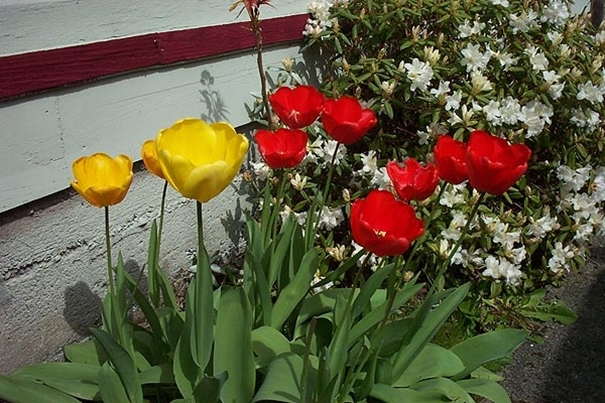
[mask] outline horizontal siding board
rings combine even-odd
[[[152,138],[163,128],[184,117],[201,117],[210,121],[225,120],[237,127],[251,121],[244,106],[253,104],[251,93],[258,93],[260,86],[254,53],[246,52],[208,59],[146,72],[137,72],[3,103],[0,109],[0,151],[5,157],[0,160],[0,213],[69,187],[72,161],[81,156],[103,151],[111,155],[126,153],[136,160],[140,160],[140,148],[143,141]],[[282,58],[299,57],[297,45],[289,46],[284,45],[267,49],[264,56],[266,66],[280,66]],[[206,94],[220,99],[221,109],[217,111],[216,104],[208,104]]]
[[[144,35],[64,48],[0,57],[0,100],[73,84],[141,69],[166,65],[217,56],[232,52],[252,49],[255,45],[255,39],[248,29],[249,23],[240,22],[231,24]],[[263,37],[267,45],[286,43],[302,39],[302,31],[308,15],[304,14],[277,18],[263,21]]]

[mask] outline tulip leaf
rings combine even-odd
[[[194,314],[194,305],[193,301],[195,292],[196,282],[192,282],[187,291],[186,297],[185,314],[186,318],[182,328],[182,332],[175,349],[173,365],[173,370],[175,377],[175,381],[181,394],[187,398],[193,396],[193,392],[198,379],[203,372],[196,364],[193,360],[192,351],[190,345],[192,329],[192,318]]]
[[[389,385],[383,384],[375,384],[372,389],[369,395],[386,403],[399,403],[403,402],[426,403],[434,403],[443,401],[443,396],[440,392],[431,391],[433,392],[419,391],[403,388],[395,388]]]
[[[0,398],[13,403],[79,403],[78,400],[58,390],[31,380],[19,379],[0,375]]]
[[[388,305],[388,301],[387,300],[367,314],[364,315],[358,322],[353,325],[350,333],[349,344],[350,346],[367,333],[371,329],[377,325],[383,318]],[[423,284],[414,284],[408,283],[399,291],[395,298],[391,311],[392,312],[397,309],[411,298],[423,287]]]
[[[214,377],[204,376],[200,381],[195,389],[192,403],[196,402],[211,403],[218,403],[220,400],[221,389],[228,377],[226,373],[221,373],[218,377]]]
[[[242,288],[234,288],[221,294],[218,309],[215,337],[213,369],[215,373],[227,373],[228,377],[220,392],[221,400],[227,402],[249,402],[254,393],[255,381],[255,367],[251,336],[252,328],[252,313],[248,298]]]
[[[134,402],[129,397],[122,382],[121,381],[119,376],[113,368],[106,362],[100,369],[98,379],[101,396],[104,402]]]
[[[271,320],[271,326],[277,329],[280,328],[301,300],[302,300],[309,290],[311,281],[317,269],[318,261],[318,256],[316,250],[312,249],[305,253],[297,272],[292,280],[282,291],[279,295],[274,305]]]
[[[301,379],[303,371],[303,358],[295,353],[284,353],[278,357],[270,364],[263,382],[253,399],[252,402],[266,401],[296,403],[301,402]],[[311,365],[308,375],[311,384],[315,383],[316,371],[315,366]],[[312,393],[311,388],[307,388],[308,394]],[[308,398],[304,401],[311,401]]]
[[[265,362],[269,362],[278,355],[291,351],[290,343],[286,337],[280,332],[274,328],[269,326],[263,326],[253,330],[251,335],[252,339],[252,347],[257,359],[258,365],[264,366]]]
[[[484,379],[468,379],[458,381],[457,384],[466,390],[470,394],[479,396],[488,399],[494,403],[512,403],[505,389],[497,383],[493,381]]]
[[[148,275],[148,287],[149,297],[154,307],[158,307],[160,304],[160,292],[159,281],[157,273],[159,252],[159,236],[156,221],[154,218],[151,226],[148,253],[147,267]]]
[[[394,382],[394,386],[399,387],[406,387],[426,379],[441,377],[450,377],[458,373],[464,369],[464,365],[458,356],[452,352],[442,347],[432,344],[427,344],[420,353],[408,367],[399,379]]]
[[[173,371],[171,363],[158,364],[160,365],[153,366],[144,371],[140,372],[139,377],[141,385],[152,384],[173,384],[175,383]]]
[[[191,353],[193,360],[197,366],[203,372],[208,364],[211,356],[213,340],[214,313],[213,294],[213,284],[209,258],[201,239],[198,255],[197,270],[194,281],[195,283],[192,305],[192,309],[187,311],[188,314],[186,320],[191,321],[190,343]]]
[[[455,382],[447,378],[439,378],[429,379],[420,382],[412,387],[413,390],[420,391],[433,392],[438,391],[444,394],[449,399],[458,403],[476,403],[464,388]]]
[[[112,338],[109,334],[102,330],[91,328],[90,330],[96,340],[98,340],[115,368],[115,372],[118,376],[128,397],[128,401],[138,403],[143,401],[143,395],[139,379],[134,360],[125,349]],[[105,362],[104,366],[108,365]]]
[[[108,358],[98,343],[94,339],[68,345],[64,347],[64,353],[67,359],[68,360],[74,363],[88,364],[95,365],[100,367]]]
[[[361,286],[359,295],[358,295],[353,304],[351,314],[354,318],[361,314],[364,310],[368,308],[370,299],[381,285],[388,275],[391,273],[395,266],[393,263],[380,268],[369,277],[365,283]]]
[[[438,301],[438,297],[445,293],[435,294],[428,297],[425,301],[414,319],[418,319],[417,323],[413,324],[404,342],[405,347],[400,350],[395,358],[393,375],[395,379],[399,379],[411,363],[429,342],[466,296],[470,286],[470,282],[457,288],[453,292],[445,291],[450,294],[434,308],[431,307]]]
[[[456,381],[464,378],[482,365],[488,362],[508,356],[510,354],[525,341],[528,332],[517,329],[502,329],[479,335],[464,341],[452,347],[450,350],[458,356],[466,367],[452,378]]]
[[[256,295],[260,301],[260,309],[262,316],[262,323],[265,325],[269,325],[271,320],[271,314],[273,306],[271,300],[271,290],[267,281],[265,273],[262,265],[252,250],[248,250],[245,260],[247,267],[251,270],[247,270],[252,273],[251,281]]]
[[[97,379],[100,367],[96,365],[62,362],[51,362],[26,366],[12,374],[11,377],[15,378],[40,382],[77,398],[88,400],[92,400],[99,396],[99,388],[97,384]]]
[[[277,239],[272,241],[276,243],[274,249],[268,249],[270,257],[268,280],[269,285],[272,286],[276,281],[281,270],[284,266],[284,262],[286,261],[286,255],[289,251],[292,244],[292,239],[295,233],[297,225],[296,221],[292,218],[288,218],[282,227]]]

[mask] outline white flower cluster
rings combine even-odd
[[[600,206],[605,199],[605,168],[601,167],[594,169],[589,165],[574,170],[568,166],[562,165],[557,168],[557,177],[561,182],[561,199],[558,206],[558,210],[569,214],[573,222],[572,230],[575,232],[574,241],[581,245],[591,240],[596,231],[604,232],[604,218],[602,210]],[[591,182],[591,173],[595,175]],[[555,271],[552,266],[551,270]]]
[[[386,167],[378,167],[376,153],[374,150],[370,150],[367,154],[361,153],[360,155],[360,159],[363,166],[360,170],[354,172],[354,176],[359,177],[368,177],[372,186],[381,190],[387,190],[391,188],[392,182],[386,170]]]
[[[314,142],[307,145],[308,153],[307,153],[303,162],[320,164],[323,166],[327,166],[334,160],[334,165],[339,165],[347,153],[346,147],[334,140],[325,140],[319,136]],[[336,151],[336,156],[334,156]]]
[[[323,0],[318,1],[313,1],[309,4],[308,9],[313,18],[308,19],[303,32],[302,32],[305,37],[318,38],[326,28],[329,28],[333,26],[334,22],[330,17],[330,9],[333,5],[333,1]]]

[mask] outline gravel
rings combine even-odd
[[[578,314],[578,320],[573,324],[568,326],[548,322],[545,334],[546,343],[538,344],[528,341],[513,354],[513,362],[502,371],[505,378],[502,384],[508,391],[512,401],[518,403],[605,403],[605,251],[604,240],[594,246],[591,258],[585,266],[577,272],[569,275],[561,288],[549,290],[549,294],[563,301]]]

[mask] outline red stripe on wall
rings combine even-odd
[[[143,35],[57,49],[0,57],[0,100],[21,96],[50,89],[84,82],[99,78],[145,68],[201,59],[237,51],[248,50],[255,47],[256,41],[249,29],[249,21],[223,25]],[[296,41],[303,38],[302,34],[308,15],[304,14],[264,20],[261,24],[264,44],[268,46]]]

